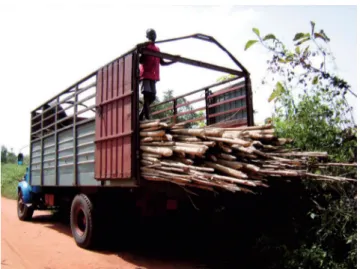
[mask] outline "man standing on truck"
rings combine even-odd
[[[150,119],[150,106],[152,102],[156,99],[156,82],[160,80],[160,75],[159,77],[160,70],[159,65],[165,66],[170,65],[176,62],[177,60],[166,62],[164,59],[148,55],[142,55],[140,58],[140,88],[144,98],[143,108],[139,116],[140,120],[146,119]],[[160,50],[155,44],[156,37],[156,33],[154,29],[148,29],[146,32],[146,36],[148,40],[145,46],[145,48],[153,51],[160,52]]]

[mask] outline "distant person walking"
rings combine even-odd
[[[166,62],[162,58],[146,55],[142,55],[140,58],[140,88],[144,98],[143,108],[139,116],[141,120],[146,119],[150,119],[150,105],[155,101],[156,97],[156,82],[160,80],[160,65],[164,66],[173,64],[177,60]],[[148,40],[145,48],[153,51],[160,52],[160,50],[155,44],[156,37],[156,33],[154,29],[148,29],[146,32],[146,36]]]

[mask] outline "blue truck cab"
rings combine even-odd
[[[18,215],[21,220],[30,220],[32,216],[34,209],[35,209],[33,205],[33,196],[41,192],[41,187],[36,186],[32,187],[29,183],[29,167],[26,167],[26,172],[23,178],[19,180],[18,187],[17,185],[18,197]],[[18,165],[23,165],[23,161],[18,161]]]

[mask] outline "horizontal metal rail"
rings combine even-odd
[[[205,105],[204,107],[202,107],[195,109],[179,113],[178,113],[173,116],[179,117],[184,115],[191,114],[191,113],[199,111],[204,110],[206,109]]]
[[[219,106],[225,104],[232,102],[241,100],[246,98],[246,96],[240,96],[238,97],[237,97],[223,101],[213,104],[209,105],[208,107],[210,108]]]
[[[77,100],[77,104],[82,104],[84,102],[96,97],[96,93],[95,93],[87,97],[85,97],[85,98],[78,101]]]
[[[206,99],[203,97],[189,101],[186,102],[175,106],[177,107],[175,108],[181,108],[181,107],[189,105],[200,101],[204,101]],[[174,109],[172,104],[170,103],[173,103],[173,101],[165,101],[170,104],[171,105],[170,106],[164,109],[156,111],[152,113],[151,114],[151,115],[155,115],[160,114],[167,111],[172,110]]]
[[[43,114],[51,110],[56,108],[56,106],[59,106],[63,104],[67,104],[66,102],[69,100],[91,88],[96,86],[96,82],[95,82],[83,88],[81,88],[75,93],[74,93],[67,97],[62,100],[58,101],[57,98],[53,98],[55,99],[50,101],[51,102],[56,100],[55,104],[54,104],[50,106],[39,114],[32,117],[32,120],[34,120],[38,118]],[[68,109],[73,107],[74,105],[79,104],[92,98],[96,96],[96,92],[95,94],[91,95],[91,97],[87,97],[82,100],[75,102],[69,106],[65,108],[62,108],[63,110],[64,111]],[[63,111],[58,111],[57,114],[62,112]],[[40,108],[39,108],[33,111],[35,111],[39,109],[41,109],[41,106]],[[55,113],[51,115],[49,116],[54,116],[55,114]],[[42,121],[39,121],[39,122],[34,125],[36,125]],[[48,117],[43,120],[50,118]],[[45,103],[42,107],[45,105],[46,105]],[[67,93],[62,93],[65,94]]]
[[[206,99],[203,97],[189,101],[185,101],[187,102],[177,105],[176,104],[176,108],[178,108],[192,104],[198,102],[203,101]]]
[[[192,38],[200,39],[201,40],[212,43],[216,45],[227,54],[234,63],[248,76],[250,75],[248,71],[232,54],[214,38],[214,37],[206,35],[200,33],[196,33],[196,34],[184,36],[181,37],[164,40],[161,40],[154,43],[161,43],[170,42],[187,39]]]
[[[226,114],[232,113],[234,112],[238,112],[246,109],[246,106],[244,106],[240,108],[237,108],[229,110],[226,111],[213,114],[211,114],[207,117],[211,118],[219,116]]]
[[[83,164],[87,164],[94,163],[94,160],[89,160],[87,161],[79,162],[76,164],[80,165]],[[74,166],[74,163],[64,163],[66,164],[58,165],[59,168],[64,167],[70,166]]]
[[[133,93],[134,92],[131,92],[124,94],[120,96],[118,96],[103,102],[98,105],[101,106],[105,105],[109,103],[111,103],[115,101],[120,100],[124,98],[132,95]]]
[[[80,135],[76,138],[80,139],[86,137],[95,135],[95,132],[89,132],[91,133],[82,134],[84,135]]]
[[[89,154],[94,154],[94,151],[87,151],[89,152],[78,153],[77,156],[85,156]],[[67,155],[60,157],[58,157],[59,161],[61,159],[66,159],[73,158],[74,156],[72,153],[71,155]]]
[[[96,106],[95,104],[93,105],[88,107],[81,110],[77,111],[77,115],[79,115],[85,112],[93,109],[97,107]],[[80,122],[79,120],[78,122]]]
[[[59,155],[58,160],[67,159],[73,158],[74,156],[72,153],[71,155],[67,155],[63,156],[60,157]],[[71,149],[73,149],[72,147]]]
[[[208,99],[221,95],[231,92],[235,91],[241,88],[243,86],[239,85],[241,86],[237,86],[227,89],[221,90],[211,94],[211,95],[208,96]]]
[[[242,78],[240,77],[236,77],[229,79],[212,84],[209,85],[185,94],[175,97],[166,101],[161,102],[156,104],[151,105],[150,108],[152,108],[163,104],[189,96],[193,94],[198,93],[207,89],[208,89],[222,85],[236,80]]]
[[[236,119],[234,120],[228,120],[224,122],[225,121],[209,125],[209,126],[214,127],[223,127],[232,126],[237,125],[235,126],[247,125],[247,119]]]
[[[95,140],[95,143],[102,141],[115,139],[118,138],[131,135],[134,132],[132,131],[128,131],[130,132],[125,132],[120,134],[114,135],[109,136],[98,139]]]
[[[54,97],[48,100],[41,105],[35,109],[34,108],[33,112],[40,109],[45,105],[55,100],[56,100],[56,98],[61,96],[61,95],[65,94],[71,90],[71,89],[76,87],[78,85],[84,82],[94,76],[96,76],[97,72],[98,71],[95,71],[93,72],[87,76],[83,78],[66,89],[58,94]]]
[[[173,106],[171,104],[170,106],[164,109],[157,111],[156,111],[152,113],[151,114],[151,115],[155,115],[160,114],[167,111],[172,110],[173,110]]]
[[[185,123],[183,124],[188,123],[199,121],[207,119],[205,118],[207,117],[203,116],[195,119],[193,119],[181,122],[181,123]]]
[[[183,57],[180,57],[166,53],[160,52],[156,52],[151,50],[145,49],[143,49],[142,52],[144,55],[148,55],[165,59],[171,60],[175,60],[182,63],[213,70],[239,76],[240,77],[244,77],[244,73],[240,71],[220,66],[204,62],[191,59]]]
[[[50,133],[43,136],[39,138],[33,139],[30,141],[33,143],[39,141],[43,138],[45,139],[45,138],[50,136],[54,134],[56,132],[54,131]],[[77,123],[77,126],[79,126],[95,120],[95,117],[91,117],[91,118],[84,120],[81,121]],[[62,128],[57,130],[57,133],[59,133],[68,129],[72,128],[73,126],[73,124],[69,124],[71,125],[65,126]]]

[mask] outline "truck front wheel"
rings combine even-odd
[[[34,211],[33,208],[26,205],[23,199],[23,195],[21,190],[19,190],[18,193],[17,210],[18,214],[18,218],[23,221],[27,221],[31,219]]]
[[[94,243],[94,211],[93,204],[87,196],[83,194],[79,194],[74,197],[71,207],[70,222],[72,234],[74,238],[77,245],[83,248],[87,249],[92,247]]]

